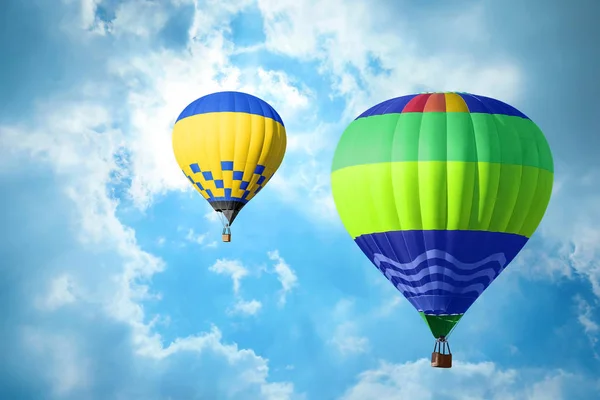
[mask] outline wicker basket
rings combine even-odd
[[[433,352],[432,355],[431,361],[431,365],[432,367],[441,368],[451,368],[452,366],[452,354],[443,354],[439,352]]]
[[[440,337],[436,342],[432,353],[431,364],[432,367],[441,368],[452,368],[452,356],[448,342],[445,339],[445,337]]]

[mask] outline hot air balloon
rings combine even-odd
[[[286,131],[281,117],[268,103],[254,96],[245,93],[228,91],[210,94],[193,101],[181,112],[174,126],[172,136],[173,148],[176,160],[183,173],[195,188],[209,203],[219,215],[223,223],[222,238],[224,242],[231,242],[231,232],[230,227],[243,207],[268,183],[282,162],[286,148]]]
[[[361,114],[345,130],[337,146],[332,165],[331,182],[335,205],[345,228],[366,256],[418,311],[429,327],[436,341],[432,355],[432,366],[449,368],[452,364],[452,356],[447,341],[448,336],[471,305],[516,256],[534,232],[542,219],[550,199],[553,183],[553,160],[550,148],[542,132],[534,122],[512,106],[491,98],[465,93],[424,93],[395,98],[378,104]]]

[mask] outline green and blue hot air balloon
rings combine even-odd
[[[331,181],[336,208],[345,227],[362,251],[419,312],[440,344],[446,346],[445,339],[472,304],[515,257],[527,242],[541,221],[550,199],[553,183],[553,159],[547,140],[534,122],[512,106],[491,98],[465,93],[427,93],[399,97],[381,103],[364,112],[349,125],[341,137],[333,159]],[[451,367],[451,355],[447,362],[434,359],[441,354],[434,349],[433,366]]]

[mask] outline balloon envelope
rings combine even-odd
[[[239,92],[218,92],[199,98],[187,106],[178,117],[173,130],[172,140],[175,157],[182,171],[194,187],[211,205],[215,210],[223,213],[227,219],[228,225],[232,223],[240,211],[269,181],[282,162],[286,147],[286,131],[282,120],[278,113],[266,102],[254,96]]]
[[[512,106],[491,98],[464,93],[428,93],[405,96],[389,100],[370,108],[353,121],[343,133],[334,155],[331,178],[334,201],[343,224],[362,251],[420,313],[436,338],[447,336],[465,312],[524,246],[542,219],[550,198],[553,182],[553,160],[549,146],[543,134],[533,121]]]

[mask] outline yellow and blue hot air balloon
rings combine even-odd
[[[228,91],[215,93],[199,98],[188,105],[179,116],[173,129],[172,140],[175,157],[182,171],[194,187],[224,219],[223,240],[227,242],[231,240],[230,226],[240,211],[269,181],[282,162],[286,148],[286,131],[281,117],[268,103],[254,96],[245,93]]]
[[[550,199],[553,183],[553,161],[551,151],[544,135],[535,123],[515,108],[495,99],[464,93],[427,93],[394,98],[370,108],[353,121],[343,133],[334,155],[331,178],[334,201],[343,224],[362,251],[419,312],[437,340],[432,359],[432,366],[451,367],[451,354],[437,347],[447,347],[446,338],[467,310],[522,249],[541,221]]]

